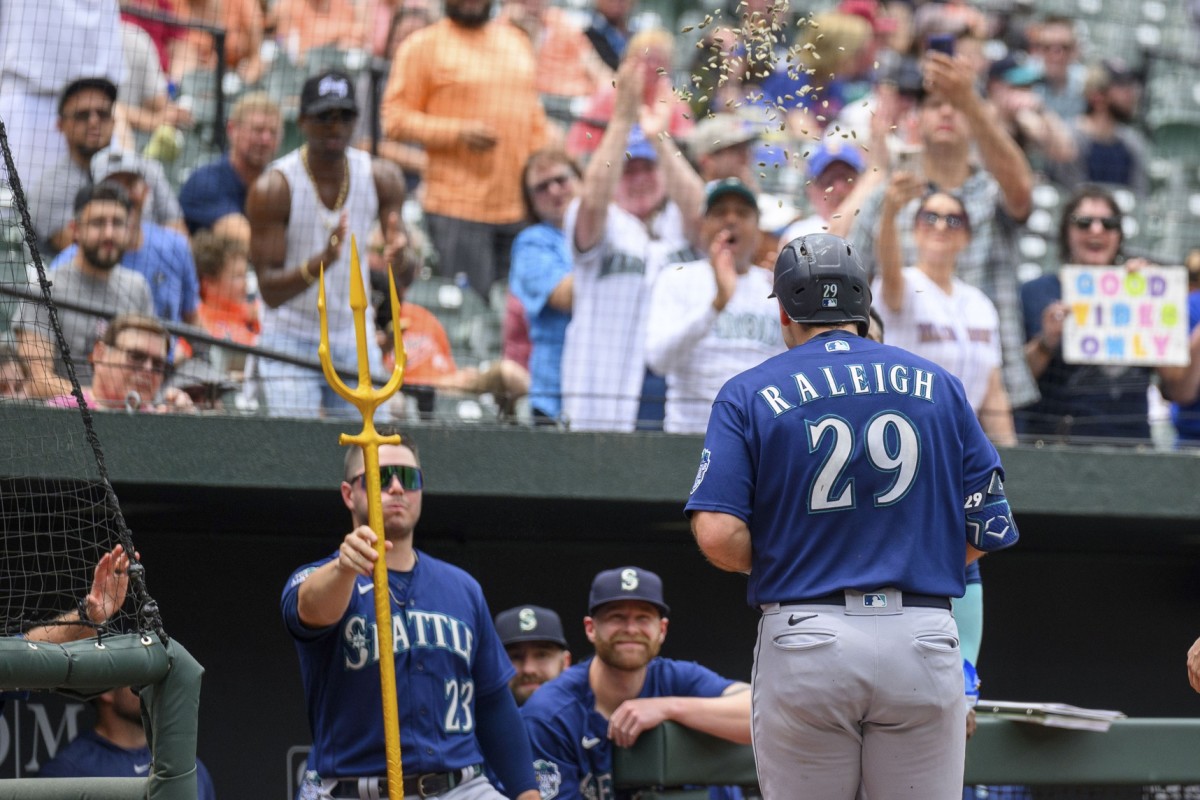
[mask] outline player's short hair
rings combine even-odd
[[[377,431],[381,436],[401,435],[401,446],[405,447],[410,450],[413,454],[418,466],[420,466],[420,454],[415,440],[408,434],[403,432],[396,426],[388,424],[375,426]],[[344,480],[348,481],[360,471],[363,464],[362,448],[355,445],[347,448],[344,460]]]
[[[248,255],[248,250],[244,242],[217,235],[205,229],[193,235],[191,239],[191,249],[198,277],[216,279],[220,277],[226,265],[231,258]]]
[[[75,218],[79,218],[84,210],[90,203],[107,201],[119,203],[127,213],[131,210],[132,203],[128,193],[124,187],[114,181],[105,181],[98,184],[89,185],[81,188],[76,194],[73,207]]]

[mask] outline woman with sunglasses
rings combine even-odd
[[[1150,441],[1147,392],[1155,369],[1135,366],[1068,364],[1062,358],[1063,327],[1069,309],[1062,301],[1061,283],[1058,274],[1049,274],[1025,283],[1021,290],[1027,342],[1025,349],[1027,362],[1038,383],[1041,399],[1017,412],[1016,419],[1019,433],[1042,437],[1113,439],[1129,443]],[[1096,266],[1123,265],[1130,270],[1139,270],[1150,263],[1144,258],[1125,259],[1121,253],[1123,241],[1122,212],[1111,192],[1094,184],[1079,187],[1065,205],[1059,228],[1060,263]],[[1161,389],[1168,399],[1185,395],[1184,387],[1194,378],[1194,368],[1158,367]],[[1200,368],[1200,336],[1192,336],[1192,363]]]
[[[529,401],[535,425],[555,425],[561,416],[561,367],[565,333],[571,317],[573,295],[572,254],[563,227],[566,210],[580,191],[581,175],[579,168],[566,152],[557,148],[547,148],[532,153],[522,173],[522,190],[527,216],[533,224],[523,230],[514,240],[509,287],[522,306],[529,325],[530,354],[529,359],[530,384]]]
[[[918,177],[906,172],[897,172],[884,192],[878,246],[880,272],[873,285],[874,305],[886,325],[889,343],[906,349],[943,366],[962,381],[968,397],[986,433],[996,444],[1016,444],[1010,403],[1002,379],[998,311],[986,294],[956,277],[957,258],[971,243],[971,224],[961,199],[948,192],[933,190]],[[913,233],[917,256],[915,265],[903,268],[895,217],[912,200],[919,197]]]

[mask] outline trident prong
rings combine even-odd
[[[393,639],[383,518],[380,500],[382,488],[379,472],[379,445],[401,445],[401,437],[397,435],[381,436],[374,426],[374,412],[383,403],[390,399],[402,385],[406,357],[401,336],[400,306],[390,263],[388,267],[396,363],[392,375],[381,389],[375,390],[372,383],[367,343],[366,319],[367,297],[361,272],[356,239],[352,234],[350,242],[350,305],[353,312],[357,348],[358,384],[353,390],[343,382],[333,365],[329,343],[323,263],[320,268],[318,294],[320,329],[319,358],[327,381],[334,391],[359,410],[363,420],[362,430],[356,435],[340,434],[339,445],[357,445],[362,448],[369,523],[377,538],[375,548],[378,555],[373,571],[376,622],[380,654],[393,654]],[[379,660],[388,782],[390,786],[403,787],[403,779],[394,658],[381,656]]]

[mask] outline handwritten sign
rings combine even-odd
[[[1063,299],[1068,308],[1063,333],[1063,357],[1068,364],[1088,364],[1160,366],[1165,365],[1187,365],[1189,361],[1189,344],[1187,324],[1187,271],[1181,267],[1147,267],[1134,271],[1119,267],[1101,267],[1066,265],[1060,271]]]

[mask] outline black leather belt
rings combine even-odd
[[[948,597],[906,592],[902,592],[902,601],[904,606],[934,608],[946,610],[951,610],[951,602]],[[779,606],[796,605],[831,605],[844,606],[846,601],[844,592],[836,592],[824,596],[804,599],[781,601]]]
[[[456,770],[438,773],[428,773],[412,776],[404,776],[403,795],[427,798],[440,796],[483,773],[483,764],[476,764]],[[349,798],[358,799],[373,796],[370,792],[365,793],[360,788],[361,779],[356,778],[339,779],[337,784],[329,791],[332,798]],[[386,777],[381,777],[376,780],[368,779],[378,787],[378,798],[388,798]]]

